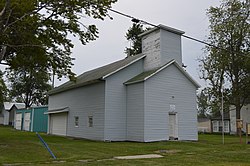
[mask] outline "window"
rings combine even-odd
[[[222,132],[223,128],[222,123],[222,121],[212,121],[213,131],[214,132]],[[229,132],[229,121],[224,121],[224,132]]]
[[[219,132],[222,132],[223,129],[222,122],[223,121],[219,121]]]
[[[93,116],[88,116],[88,125],[89,127],[93,127]]]
[[[224,132],[229,132],[229,121],[224,121]]]
[[[219,128],[218,123],[218,121],[212,121],[213,125],[213,132],[218,132],[219,131],[218,126]]]
[[[77,116],[75,116],[75,127],[79,127],[79,117]]]

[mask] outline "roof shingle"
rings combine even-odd
[[[101,67],[93,70],[88,71],[80,75],[76,78],[76,81],[69,81],[51,90],[48,94],[50,95],[58,93],[72,89],[90,84],[99,82],[104,80],[104,78],[109,76],[124,68],[145,57],[145,55],[141,54],[137,54],[139,55],[132,56],[115,62]]]

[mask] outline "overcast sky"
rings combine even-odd
[[[161,24],[185,31],[185,34],[202,40],[206,39],[206,35],[208,34],[208,19],[206,15],[206,10],[211,6],[218,6],[220,1],[214,0],[190,0],[186,1],[182,0],[119,0],[113,5],[113,9],[157,25]],[[73,39],[75,45],[72,56],[75,57],[73,71],[78,75],[86,71],[108,64],[126,57],[124,53],[125,47],[129,46],[129,43],[124,36],[127,31],[132,24],[131,20],[115,13],[109,12],[113,19],[111,20],[107,18],[103,21],[86,18],[82,20],[84,23],[97,25],[99,32],[99,38],[83,47],[77,39]],[[188,66],[186,69],[193,78],[202,85],[206,85],[199,78],[199,72],[197,59],[204,54],[203,53],[202,49],[205,45],[183,38],[182,39],[182,49],[183,63]],[[67,80],[63,78],[61,82],[56,80],[55,86],[58,86]]]
[[[208,0],[189,0],[187,1],[179,0],[119,0],[113,5],[113,9],[157,25],[162,24],[185,31],[185,34],[202,40],[206,39],[206,35],[209,33],[208,28],[209,23],[206,14],[206,10],[211,6],[218,6],[220,1]],[[76,59],[74,63],[73,71],[78,75],[84,72],[107,64],[125,58],[124,50],[129,44],[129,43],[124,36],[127,31],[132,24],[131,20],[115,13],[110,12],[110,14],[113,18],[113,20],[105,19],[104,21],[100,21],[87,18],[82,21],[85,23],[91,23],[96,24],[99,29],[99,38],[95,41],[83,46],[75,39],[74,41],[75,47],[73,51],[73,55]],[[205,85],[203,81],[199,79],[199,69],[197,59],[204,55],[202,49],[205,45],[183,38],[182,39],[182,48],[183,63],[188,66],[186,69],[191,76],[198,82],[204,86]],[[66,81],[64,78],[62,82],[56,81],[57,86]]]

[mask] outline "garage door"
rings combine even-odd
[[[30,114],[32,113],[25,113],[24,116],[24,130],[26,131],[30,131]]]
[[[51,134],[58,135],[66,136],[67,120],[67,113],[58,113],[54,114],[50,114],[50,130]]]
[[[22,113],[17,113],[16,116],[15,125],[17,130],[21,130],[22,124]]]

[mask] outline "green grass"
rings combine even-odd
[[[235,136],[225,136],[225,145],[222,145],[221,137],[220,135],[200,134],[198,142],[164,142],[146,143],[124,142],[107,142],[91,141],[80,139],[77,140],[70,138],[40,134],[48,144],[58,159],[53,160],[37,137],[35,133],[19,131],[13,129],[9,127],[0,126],[0,165],[12,164],[21,165],[73,165],[124,165],[122,166],[131,165],[161,165],[179,165],[191,166],[196,165],[219,165],[221,166],[250,165],[250,145],[244,144],[239,144],[239,138]],[[119,160],[113,160],[113,156],[138,155],[141,154],[160,154],[164,156],[163,158],[153,159]],[[243,137],[243,142],[246,140]]]

